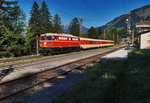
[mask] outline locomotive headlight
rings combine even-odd
[[[50,42],[49,45],[50,46],[51,46]]]
[[[39,45],[42,46],[42,44]]]
[[[44,47],[46,44],[46,42],[44,42]]]

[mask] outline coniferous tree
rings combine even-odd
[[[57,33],[62,33],[63,32],[61,24],[61,20],[58,14],[57,13],[54,17],[53,22],[53,30]]]
[[[72,20],[70,23],[69,28],[69,33],[70,33],[76,36],[79,36],[79,22],[77,18],[76,17],[73,19]]]
[[[22,34],[20,33],[24,32],[25,28],[24,30],[25,26],[25,15],[22,9],[17,9],[17,8],[13,11],[16,13],[16,17],[14,23],[14,31],[13,29],[15,35],[16,34]],[[15,15],[15,14],[14,13],[14,15]]]
[[[33,33],[31,33],[29,28],[26,29],[27,32],[25,36],[25,48],[26,46],[25,51],[26,54],[31,54],[35,53],[35,50],[32,50],[35,48],[33,48],[35,45],[36,38]]]
[[[25,18],[25,15],[21,9],[18,5],[18,1],[10,1],[2,0],[0,3],[1,7],[0,5],[0,13],[4,14],[1,16],[1,21],[4,26],[8,29],[14,32],[14,34],[21,34],[24,30],[24,26],[25,26],[24,22]]]
[[[149,21],[150,21],[150,16],[147,16],[149,17],[145,17],[147,18],[144,20]]]
[[[118,38],[119,34],[118,36],[118,30],[115,28],[114,28],[110,30],[110,36],[111,36],[110,40],[112,40],[111,37],[112,39],[114,34],[114,41],[115,43],[119,43],[119,39],[118,41],[119,37]]]
[[[88,31],[88,37],[91,38],[98,39],[98,37],[96,29],[92,26],[92,28],[91,26],[89,30]]]
[[[45,1],[43,1],[42,4],[42,6],[40,10],[40,25],[42,28],[41,34],[42,33],[47,33],[51,32],[52,28],[51,17],[51,15],[49,11]]]
[[[97,31],[97,36],[100,37],[102,36],[103,32],[102,28],[99,27]]]
[[[24,42],[22,38],[19,34],[14,34],[3,25],[1,26],[0,27],[0,46],[1,44],[0,51],[0,57],[8,57],[13,56],[17,57],[15,56],[20,56],[24,54]]]
[[[36,52],[36,44],[37,36],[40,36],[41,32],[42,34],[42,30],[43,26],[42,28],[41,23],[40,11],[39,6],[35,0],[34,2],[30,12],[31,17],[30,17],[29,21],[27,35],[26,33],[28,40],[30,37],[30,40],[28,41],[28,45],[30,45],[31,52],[34,53]]]
[[[0,13],[0,26],[4,25],[3,24],[2,18],[4,18],[4,16],[1,10]]]
[[[11,43],[12,41],[11,42],[12,37],[12,33],[3,25],[1,25],[0,28],[0,57],[6,57],[13,56],[13,53],[10,52]]]
[[[0,15],[1,13],[0,18],[1,18],[0,21],[0,46],[1,44],[0,53],[4,55],[0,55],[3,56],[7,57],[12,56],[19,56],[24,55],[24,36],[23,38],[22,33],[24,30],[24,26],[25,26],[24,24],[25,16],[23,12],[18,5],[18,1],[11,1],[1,0],[0,3]]]
[[[34,1],[34,3],[30,12],[31,18],[30,16],[28,27],[29,25],[29,31],[34,34],[35,38],[37,34],[39,37],[41,30],[40,17],[40,12],[39,7],[36,1]]]

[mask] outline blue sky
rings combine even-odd
[[[69,24],[71,20],[75,17],[78,17],[82,16],[84,20],[83,23],[83,25],[89,28],[91,26],[92,26],[96,27],[101,26],[109,22],[115,18],[123,14],[127,13],[132,10],[136,8],[137,8],[150,4],[150,0],[45,0],[48,6],[50,12],[53,17],[55,14],[59,14],[59,15],[61,18],[62,24]],[[27,23],[30,16],[30,11],[34,0],[19,0],[19,4],[21,8],[22,8],[26,15]],[[41,6],[41,2],[44,0],[36,0],[39,5]],[[123,9],[123,5],[124,3],[124,7]]]

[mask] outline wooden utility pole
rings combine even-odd
[[[39,53],[38,49],[39,51],[38,41],[38,35],[35,37],[37,38],[36,42],[37,50],[37,56]]]
[[[105,28],[104,30],[104,41],[105,39]]]
[[[80,17],[80,21],[79,34],[81,38],[82,36],[82,22],[83,20],[81,15]]]
[[[113,42],[114,40],[114,33],[113,35]]]
[[[127,28],[128,38],[128,44],[130,42],[130,38],[131,30],[130,17],[131,12],[128,13],[128,18],[126,20],[127,24]]]
[[[117,34],[117,43],[119,43],[119,34]]]

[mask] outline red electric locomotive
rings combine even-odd
[[[39,52],[42,53],[46,54],[51,53],[51,54],[65,52],[77,51],[80,50],[80,38],[69,34],[60,34],[50,33],[46,33],[48,34],[44,34],[40,36],[40,44],[39,42],[40,47]]]
[[[55,54],[63,52],[66,52],[77,51],[81,49],[97,48],[100,47],[112,46],[114,45],[114,41],[108,40],[103,40],[95,39],[85,38],[74,36],[70,34],[58,34],[52,33],[48,33],[46,34],[42,34],[40,37],[40,45],[39,43],[40,47],[39,52],[46,55],[49,53],[52,54],[56,53]]]

